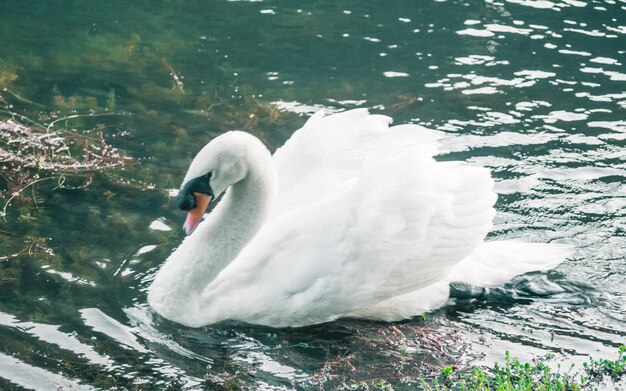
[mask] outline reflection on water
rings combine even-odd
[[[0,388],[128,389],[221,387],[319,389],[385,379],[400,388],[449,364],[461,367],[503,359],[505,350],[526,361],[553,352],[559,361],[579,363],[588,356],[614,358],[618,344],[626,342],[626,147],[624,47],[624,2],[605,0],[516,0],[403,2],[393,9],[382,2],[317,2],[302,4],[280,1],[161,2],[119,2],[61,7],[48,3],[25,1],[0,3],[0,14],[9,15],[0,26],[0,102],[3,111],[16,112],[44,124],[75,114],[122,114],[61,120],[54,127],[75,127],[89,138],[97,128],[110,142],[136,160],[126,170],[99,175],[85,190],[55,189],[42,183],[26,200],[12,203],[0,230],[2,257],[23,248],[22,237],[41,237],[51,252],[0,258]],[[521,238],[541,242],[557,240],[575,245],[575,255],[551,273],[522,276],[504,287],[457,298],[456,303],[426,316],[396,325],[347,320],[301,329],[274,329],[227,323],[193,330],[160,319],[145,304],[145,292],[158,267],[182,238],[182,217],[171,204],[172,189],[176,189],[193,154],[214,135],[234,127],[252,131],[275,150],[313,113],[321,109],[332,111],[365,106],[393,117],[397,123],[410,121],[446,132],[441,159],[460,159],[491,168],[500,197],[492,238]]]
[[[41,389],[64,388],[80,390],[92,390],[95,388],[88,386],[79,384],[78,382],[67,379],[57,374],[42,369],[38,367],[32,366],[10,356],[0,353],[0,374],[3,378],[10,379],[12,383],[28,389]]]

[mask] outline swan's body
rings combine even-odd
[[[524,272],[552,268],[565,257],[565,249],[556,246],[505,241],[483,242],[492,225],[496,196],[489,170],[457,162],[435,162],[437,132],[415,125],[388,127],[390,120],[383,116],[369,115],[365,109],[328,116],[315,115],[272,157],[266,147],[255,137],[243,132],[230,132],[217,137],[201,150],[192,163],[182,185],[207,180],[216,196],[228,189],[221,201],[201,224],[173,253],[157,274],[148,292],[148,302],[161,316],[185,325],[196,327],[228,319],[278,327],[307,325],[352,316],[392,321],[407,318],[443,305],[448,298],[448,282],[458,280],[484,286],[499,285]]]

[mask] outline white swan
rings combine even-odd
[[[436,140],[441,134],[414,124],[389,127],[390,118],[358,109],[328,116],[316,114],[272,156],[262,142],[248,133],[233,131],[216,137],[200,151],[191,164],[178,197],[179,206],[189,212],[184,228],[191,233],[164,263],[148,290],[148,303],[165,318],[194,328],[228,319],[277,327],[310,325],[343,317],[360,317],[392,321],[410,317],[446,304],[449,292],[448,282],[459,280],[483,286],[500,285],[519,273],[555,267],[567,254],[563,246],[505,241],[483,242],[493,223],[495,195],[489,170],[459,162],[437,162],[433,157],[437,152]],[[226,191],[224,196],[207,218],[194,229],[210,200]]]

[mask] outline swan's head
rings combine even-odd
[[[247,174],[247,157],[248,151],[246,146],[252,136],[243,132],[233,131],[218,136],[206,145],[194,158],[182,183],[177,199],[177,207],[188,212],[183,228],[188,235],[192,233],[200,222],[205,211],[211,201],[225,191],[229,186],[242,180]]]

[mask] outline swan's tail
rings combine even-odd
[[[504,240],[500,241],[492,241],[483,243],[453,269],[449,277],[449,281],[458,281],[481,287],[493,287],[501,285],[509,281],[515,276],[534,271],[545,271],[556,267],[572,253],[572,248],[567,245],[550,243],[550,244],[529,243],[512,240]]]
[[[475,288],[477,292],[484,292],[483,288],[489,288],[503,285],[514,277],[528,272],[548,270],[557,266],[571,254],[572,250],[570,246],[559,244],[546,244],[528,243],[511,240],[484,242],[466,258],[454,267],[447,279],[418,290],[386,300],[375,305],[353,311],[344,315],[350,317],[361,317],[387,321],[396,321],[414,316],[443,306],[450,296],[450,282],[463,282],[464,289]]]

